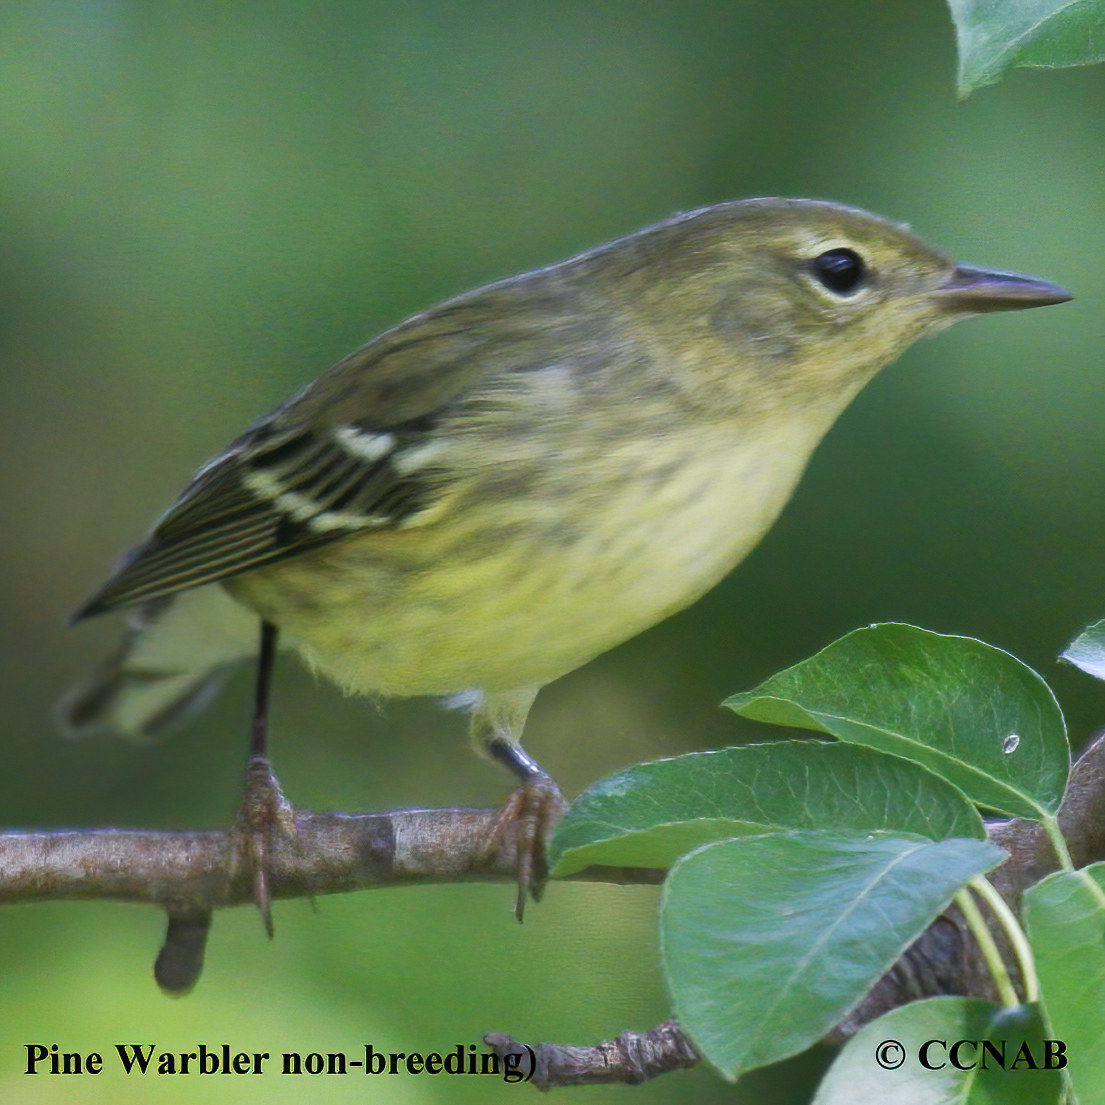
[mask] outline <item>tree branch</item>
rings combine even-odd
[[[202,969],[204,948],[213,910],[255,904],[253,875],[240,861],[241,837],[232,829],[201,832],[95,829],[0,833],[0,904],[62,899],[127,901],[160,906],[169,914],[166,940],[155,965],[155,979],[164,990],[178,995],[192,989]],[[459,808],[356,815],[296,811],[294,837],[275,832],[266,844],[266,877],[271,898],[282,899],[413,884],[517,880],[516,835],[496,832],[500,810]],[[621,884],[660,884],[664,870],[592,866],[572,878]]]
[[[154,977],[167,992],[184,993],[198,980],[213,910],[253,903],[252,878],[237,861],[239,840],[232,831],[160,832],[90,829],[0,833],[0,904],[55,899],[113,899],[158,905],[169,914],[166,940],[157,960]],[[518,877],[514,834],[496,833],[497,809],[441,809],[358,815],[296,811],[294,839],[275,835],[266,856],[269,885],[273,899],[338,893],[379,887],[480,880],[512,882]],[[949,994],[994,998],[993,982],[959,913],[950,908],[913,944],[856,1009],[825,1040],[839,1044],[881,1014],[915,999]],[[540,1087],[619,1081],[633,1084],[698,1062],[696,1049],[670,1020],[645,1033],[629,1033],[589,1048],[544,1043],[534,1048],[538,1061],[533,1080]],[[1105,792],[1105,733],[1099,733],[1075,764],[1058,820],[1077,866],[1105,859],[1105,819],[1099,815]],[[1052,847],[1038,823],[1020,820],[989,822],[989,836],[1012,855],[992,876],[993,884],[1016,912],[1026,889],[1058,866]],[[656,869],[591,867],[571,878],[625,884],[660,883],[665,873]],[[485,1042],[502,1052],[526,1050],[509,1036],[491,1032]]]

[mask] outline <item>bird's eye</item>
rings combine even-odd
[[[839,295],[850,295],[855,293],[862,284],[867,271],[862,258],[851,249],[841,248],[826,251],[810,261],[810,268],[815,278],[828,290]]]

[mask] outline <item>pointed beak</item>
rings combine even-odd
[[[969,314],[1022,309],[1063,303],[1074,298],[1071,293],[1059,286],[1030,276],[957,264],[944,285],[934,293],[934,298],[945,310],[958,314]]]

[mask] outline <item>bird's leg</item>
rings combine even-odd
[[[489,843],[501,839],[501,834],[513,831],[515,835],[518,867],[518,892],[514,911],[517,921],[522,922],[527,894],[540,901],[548,875],[545,846],[548,835],[566,808],[566,804],[554,780],[520,746],[501,739],[494,739],[486,743],[487,754],[516,774],[521,783],[511,794],[496,820]]]
[[[522,921],[527,894],[539,901],[547,878],[545,843],[551,830],[566,808],[566,804],[554,780],[522,749],[519,740],[529,709],[537,693],[537,688],[482,696],[473,714],[472,736],[480,750],[513,773],[520,782],[497,817],[486,846],[487,850],[499,847],[508,834],[513,834],[517,854],[518,890],[515,908],[516,920]]]
[[[287,801],[273,772],[267,753],[267,733],[268,711],[278,631],[276,625],[262,620],[254,709],[251,730],[250,752],[244,789],[231,834],[231,879],[243,867],[251,875],[253,896],[261,914],[266,931],[271,940],[273,931],[268,873],[276,839],[282,836],[298,849],[293,807]]]

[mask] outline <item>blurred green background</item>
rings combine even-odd
[[[509,2],[160,3],[131,0],[9,0],[0,7],[0,381],[5,739],[0,744],[0,824],[218,827],[231,818],[241,781],[250,680],[242,672],[204,718],[155,748],[59,740],[49,717],[56,694],[115,638],[110,620],[69,631],[64,619],[207,456],[353,346],[442,297],[567,255],[681,210],[730,198],[777,194],[837,199],[898,218],[965,261],[1033,272],[1071,287],[1079,299],[1061,308],[976,320],[911,351],[862,394],[826,440],[781,522],[746,563],[701,603],[542,692],[526,744],[570,794],[628,762],[755,738],[755,726],[719,711],[718,702],[862,623],[892,619],[979,637],[1019,655],[1053,682],[1079,744],[1105,712],[1102,689],[1054,659],[1070,635],[1104,613],[1105,390],[1101,381],[1105,242],[1105,69],[1022,72],[957,104],[952,26],[939,0]],[[182,1002],[163,998],[150,978],[164,920],[153,910],[117,904],[56,903],[0,910],[0,1099],[6,1102],[507,1101],[534,1091],[473,1078],[160,1078],[22,1076],[24,1042],[106,1052],[114,1042],[152,1042],[172,1051],[228,1042],[237,1050],[447,1050],[499,1029],[529,1041],[592,1042],[653,1025],[668,1013],[657,967],[654,890],[554,885],[520,928],[510,919],[511,888],[485,885],[388,891],[277,905],[271,946],[250,909],[218,916],[199,989]],[[347,701],[288,661],[281,671],[272,739],[276,766],[290,799],[303,807],[355,810],[500,802],[509,781],[467,752],[462,720],[428,704]],[[670,1076],[641,1088],[559,1091],[563,1102],[803,1102],[803,1070],[789,1067],[732,1088],[705,1071]]]

